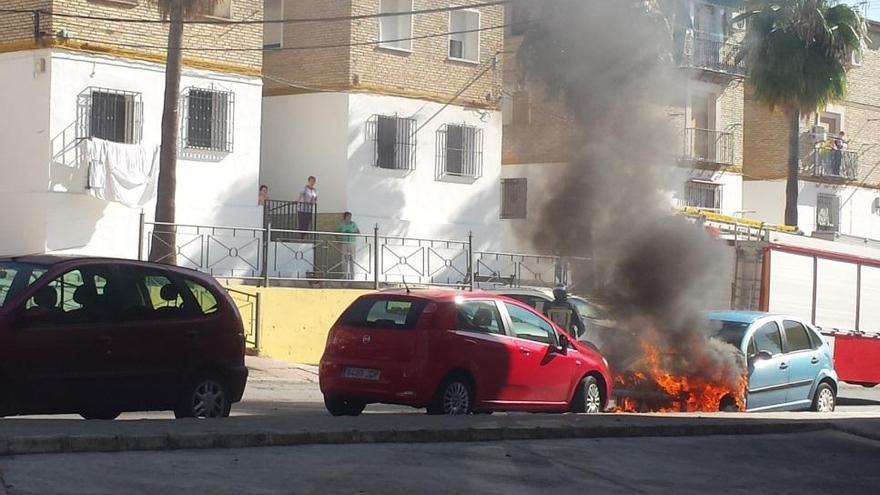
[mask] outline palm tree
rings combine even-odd
[[[749,69],[755,99],[773,109],[783,111],[788,118],[789,130],[785,219],[786,225],[798,226],[799,128],[801,115],[809,115],[822,109],[829,103],[843,100],[847,91],[847,62],[852,53],[860,51],[865,37],[865,20],[852,7],[830,0],[746,0],[744,12],[732,21],[747,20],[748,26],[742,50],[738,55],[738,60],[744,60]]]
[[[209,12],[218,0],[152,0],[156,5],[162,18],[170,21],[167,48],[164,102],[161,131],[160,168],[158,182],[155,221],[162,224],[173,224],[175,220],[176,171],[178,150],[180,86],[184,27],[183,21]],[[149,256],[150,260],[176,265],[176,233],[173,227],[158,224],[154,229]]]

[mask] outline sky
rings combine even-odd
[[[880,21],[880,0],[866,0],[868,1],[860,0],[851,0],[846,3],[854,5],[864,4],[867,3],[868,5],[868,18],[872,20],[876,20]]]

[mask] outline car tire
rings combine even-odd
[[[427,409],[428,414],[435,415],[467,415],[473,413],[473,389],[469,381],[461,377],[452,377],[446,379],[438,389],[431,404]]]
[[[93,410],[89,411],[85,411],[80,413],[81,417],[86,420],[113,420],[117,418],[121,413],[121,411],[115,410]]]
[[[570,411],[576,413],[597,414],[602,412],[603,397],[602,396],[603,392],[596,378],[592,376],[586,376],[579,383],[570,407]]]
[[[213,418],[228,417],[231,410],[231,404],[229,390],[224,379],[216,374],[207,373],[198,375],[190,381],[188,386],[184,390],[174,411],[175,417],[179,419],[184,418],[203,418],[208,419]]]
[[[811,411],[818,412],[833,412],[836,405],[836,396],[833,388],[826,382],[822,382],[818,386],[814,395]]]
[[[348,400],[343,398],[325,395],[324,400],[325,406],[330,414],[337,417],[342,416],[358,416],[362,413],[366,406],[366,403],[359,401]]]

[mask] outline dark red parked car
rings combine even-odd
[[[330,332],[320,367],[320,385],[327,408],[332,415],[359,415],[369,403],[389,403],[428,409],[432,414],[462,414],[503,410],[560,412],[565,411],[597,413],[604,410],[611,392],[611,382],[606,361],[600,354],[571,338],[542,315],[523,303],[499,295],[440,290],[380,292],[360,297],[343,313]]]
[[[112,419],[124,411],[173,410],[177,417],[228,417],[232,403],[241,400],[248,374],[244,362],[244,338],[240,314],[227,293],[210,277],[188,269],[126,260],[45,256],[0,259],[0,415],[78,413],[88,419]]]

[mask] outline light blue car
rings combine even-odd
[[[835,408],[838,385],[838,378],[834,369],[831,348],[823,336],[811,325],[798,318],[759,312],[735,311],[717,311],[708,313],[708,318],[719,326],[716,337],[739,348],[748,359],[749,378],[746,407],[748,411],[793,410],[810,410],[830,413]]]

